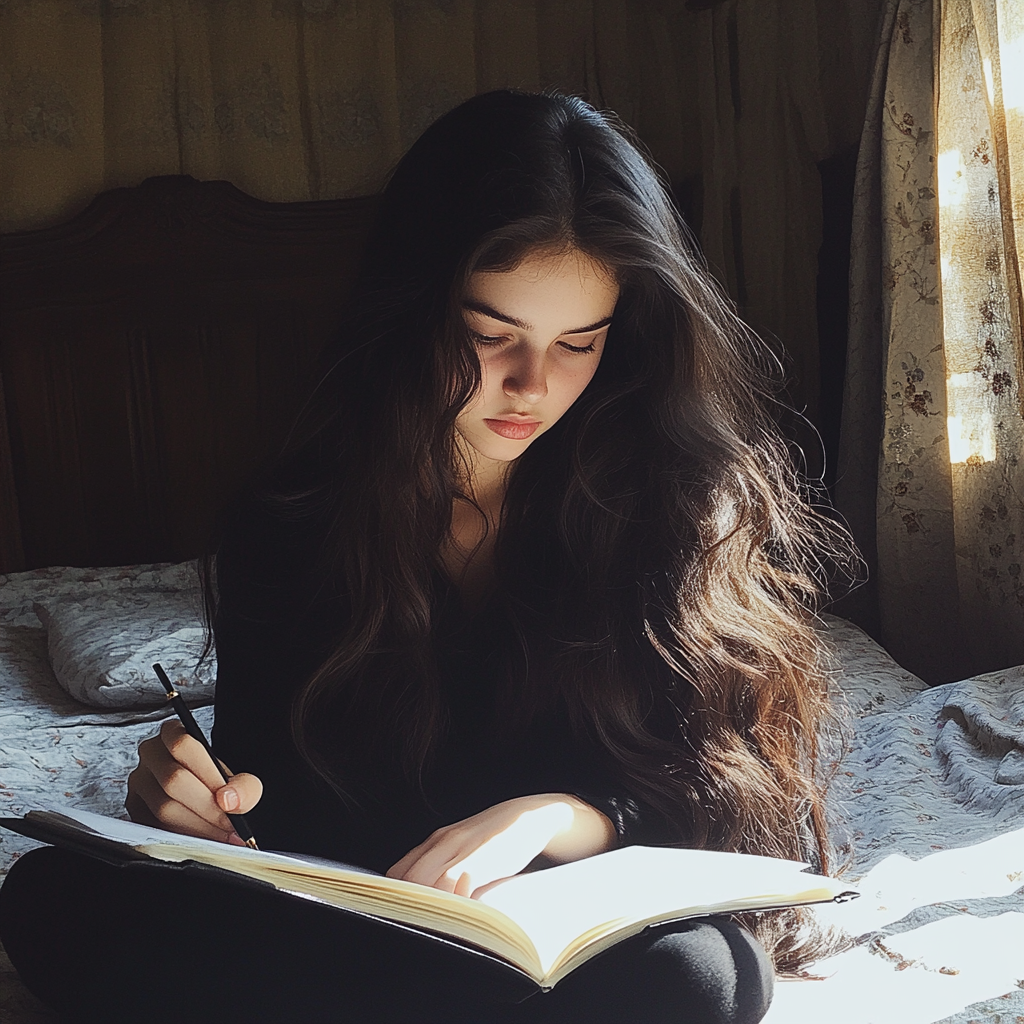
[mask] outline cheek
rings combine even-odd
[[[569,407],[582,393],[595,375],[598,365],[597,361],[588,359],[585,365],[577,368],[571,365],[565,367],[559,378],[556,386],[565,408]]]
[[[488,359],[480,355],[479,359],[480,371],[480,384],[477,392],[471,404],[476,405],[483,401],[494,390],[496,385],[501,379],[501,372],[494,359]]]
[[[501,375],[493,360],[489,363],[488,359],[481,355],[479,359],[480,371],[480,383],[476,392],[470,399],[459,415],[463,417],[488,402],[489,398],[493,397],[492,393],[497,390],[501,380]]]

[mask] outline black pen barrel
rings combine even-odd
[[[167,700],[177,715],[188,735],[200,742],[209,755],[226,784],[230,782],[230,777],[214,753],[201,729],[182,698],[168,678],[161,665],[154,663],[153,668],[167,694]],[[238,835],[248,847],[257,849],[255,839],[244,815],[225,812]]]

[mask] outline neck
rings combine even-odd
[[[451,579],[458,586],[467,607],[475,607],[491,588],[494,578],[493,554],[506,488],[509,463],[483,459],[470,447],[465,445],[462,452],[467,470],[464,488],[474,504],[461,500],[455,501],[452,513],[451,535],[442,552],[442,557]]]
[[[487,514],[489,518],[497,520],[506,493],[508,473],[512,463],[484,458],[468,445],[462,445],[462,455],[468,471],[468,478],[465,482],[468,494]]]

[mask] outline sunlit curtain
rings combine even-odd
[[[884,643],[901,662],[933,683],[1024,661],[1024,421],[1022,417],[1020,249],[1024,209],[1024,8],[1017,0],[891,0],[886,13],[858,169],[851,285],[851,323],[838,498],[873,566],[873,584],[851,606],[853,614],[875,619]]]

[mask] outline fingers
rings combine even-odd
[[[166,721],[158,735],[139,744],[139,765],[129,777],[129,790],[125,805],[133,820],[173,831],[221,841],[241,843],[226,812],[243,814],[252,809],[262,796],[263,786],[256,776],[246,773],[231,777],[226,784],[203,744],[188,735],[180,722]]]
[[[232,775],[226,765],[221,764],[231,779],[226,784],[203,745],[187,734],[180,722],[169,720],[161,726],[160,739],[171,758],[201,784],[206,792],[213,792],[216,807],[225,812],[244,814],[252,810],[262,797],[263,784],[257,777],[247,773]],[[220,824],[228,819],[207,813],[209,807],[204,796],[185,776],[180,776],[181,786],[178,793],[164,787],[168,793],[174,796],[212,823]],[[168,766],[166,759],[157,759],[156,764]],[[159,772],[153,771],[159,781],[163,782]],[[193,801],[181,798],[189,795],[193,796]]]
[[[474,889],[469,894],[470,898],[478,900],[488,892],[513,876],[505,876],[507,877],[498,878]]]
[[[400,872],[398,864],[388,873],[389,877],[395,877],[467,897],[476,889],[497,879],[509,877],[519,872],[542,851],[543,841],[523,842],[521,836],[510,836],[507,831],[488,837],[477,835],[471,838],[453,834],[445,835],[434,845]]]
[[[214,764],[209,754],[200,742],[187,734],[181,722],[168,719],[161,727],[159,737],[172,759],[185,768],[199,780],[210,791],[216,791],[225,785],[224,779]]]
[[[139,810],[140,803],[145,808],[137,818],[131,807],[132,818],[143,823],[153,823],[143,820],[151,814],[156,825],[166,830],[227,843],[235,833],[230,821],[222,815],[224,826],[212,823],[169,794],[153,774],[146,767],[142,767],[133,774],[133,785],[130,798],[135,806],[133,810]],[[211,803],[213,796],[206,791]]]
[[[446,868],[443,878],[452,884],[452,891],[462,890],[461,894],[468,896],[475,890],[497,879],[508,877],[519,873],[543,851],[547,838],[530,827],[521,819],[502,832],[482,843],[466,855],[456,860]]]
[[[230,783],[222,786],[215,794],[216,803],[225,811],[236,814],[245,814],[252,810],[262,797],[263,785],[259,777],[246,773],[240,773],[230,777]]]
[[[471,818],[435,832],[388,871],[388,876],[467,896],[497,880],[517,874],[546,849],[554,835],[565,829],[572,820],[573,810],[564,800],[543,798],[518,798],[491,808]]]
[[[387,871],[387,877],[397,878],[450,891],[454,890],[454,883],[444,877],[444,871],[457,860],[452,848],[458,849],[461,845],[455,832],[458,826],[450,826],[434,833],[423,843],[416,847]]]
[[[149,774],[164,798],[181,805],[191,813],[224,832],[234,829],[229,820],[214,798],[214,794],[190,771],[171,758],[161,758],[148,765]],[[147,790],[139,792],[144,798],[153,791],[145,775],[139,782],[147,784]],[[158,810],[150,800],[146,799],[147,804],[160,817]]]
[[[128,776],[128,790],[124,806],[131,820],[139,824],[154,827],[161,827],[159,821],[139,795],[137,788],[141,774],[145,769],[137,768]]]
[[[416,860],[419,852],[422,848],[422,845],[415,848],[407,854],[399,861],[388,869],[386,873],[386,877],[398,879],[403,879],[408,870]]]
[[[161,727],[160,738],[171,757],[200,781],[206,789],[214,792],[217,805],[225,812],[244,814],[253,809],[262,796],[263,784],[257,777],[247,773],[232,775],[229,768],[221,762],[221,766],[230,777],[230,782],[226,784],[220,773],[213,764],[210,755],[199,741],[188,735],[181,723],[174,720],[168,720]]]
[[[466,823],[459,823],[434,833],[429,840],[405,859],[410,861],[399,874],[393,876],[445,891],[468,895],[474,884],[481,885],[480,872],[488,873],[492,868],[491,862],[497,857],[505,862],[509,861],[506,851],[500,848],[508,845],[499,843],[502,832],[495,833],[483,828],[466,827]],[[516,873],[514,867],[502,874]],[[513,852],[512,863],[516,860]]]
[[[461,827],[467,823],[458,823],[436,831],[423,843],[412,850],[386,872],[387,877],[408,881],[454,893],[459,876],[451,877],[448,873],[450,869],[471,853],[479,844],[487,839],[486,835],[477,836],[465,835]]]

